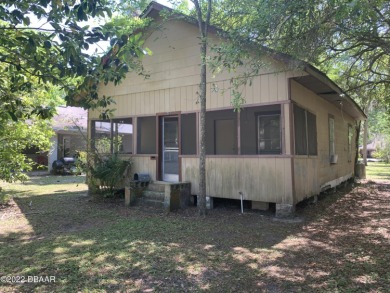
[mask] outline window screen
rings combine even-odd
[[[272,114],[266,115],[257,115],[257,130],[258,128],[257,135],[257,154],[281,154],[281,137],[280,118],[280,114]]]
[[[240,132],[241,154],[246,155],[267,154],[278,154],[282,153],[281,120],[281,105],[268,105],[266,106],[246,107],[241,110],[240,115]]]
[[[107,120],[100,120],[98,121],[92,121],[92,130],[91,134],[92,140],[92,144],[95,151],[101,154],[110,153],[112,152],[111,137],[111,121]]]
[[[237,113],[232,110],[225,110],[221,111],[211,111],[206,113],[206,154],[227,155],[233,155],[238,153],[237,142]]]
[[[92,129],[91,133],[93,146],[97,152],[102,154],[107,153],[111,153],[113,152],[130,154],[132,153],[133,143],[133,129],[132,118],[125,118],[121,119],[105,120],[92,121]]]
[[[112,138],[113,136],[113,148],[114,152],[126,154],[130,154],[132,153],[133,143],[133,126],[131,117],[126,119],[115,119],[112,121],[113,133]]]
[[[306,111],[298,106],[294,105],[294,117],[295,149],[295,154],[300,155],[307,155],[307,138],[306,133],[307,135],[306,126]]]
[[[181,117],[181,154],[186,155],[196,155],[196,149],[197,151],[196,144],[197,144],[196,139],[196,129],[197,131],[196,122],[196,116],[195,112],[190,114],[182,114]]]
[[[155,115],[150,117],[141,117],[137,119],[137,154],[156,154],[156,119]]]
[[[316,116],[313,114],[307,111],[306,110],[307,124],[307,128],[308,148],[308,154],[311,155],[317,155],[317,135],[316,128],[317,130],[316,123]]]
[[[295,155],[317,155],[317,136],[316,115],[294,104],[294,117],[295,151]]]

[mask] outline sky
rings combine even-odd
[[[42,20],[37,19],[35,15],[30,15],[30,27],[37,28],[39,28],[37,27],[49,29],[52,27],[48,24],[46,19],[40,19]],[[87,49],[87,53],[91,55],[95,53],[99,54],[104,52],[107,48],[109,43],[107,42],[99,42],[98,46],[92,45],[90,47],[88,51]],[[79,25],[82,27],[86,25],[90,25],[91,27],[95,26],[100,25],[105,21],[101,19],[100,21],[95,19],[90,19],[89,21],[85,22],[81,22]],[[163,5],[170,7],[172,7],[172,4],[168,1],[170,0],[153,0]]]

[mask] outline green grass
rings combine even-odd
[[[377,186],[359,186],[351,192],[330,195],[317,204],[298,211],[304,222],[284,222],[274,221],[272,216],[266,213],[247,211],[242,216],[237,209],[213,209],[205,219],[197,217],[194,208],[176,213],[166,214],[158,211],[124,207],[123,200],[96,200],[87,196],[83,177],[66,176],[62,177],[37,177],[24,184],[1,184],[4,193],[13,198],[7,207],[0,210],[0,276],[55,276],[55,282],[14,284],[0,282],[0,292],[239,292],[375,292],[385,292],[390,285],[390,275],[388,271],[390,240],[387,231],[390,219],[390,201]]]
[[[387,164],[383,162],[368,162],[366,168],[366,173],[367,179],[372,180],[385,180],[390,181],[390,164]]]

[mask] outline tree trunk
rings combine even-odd
[[[199,87],[200,117],[200,138],[199,145],[200,143],[199,166],[199,183],[198,206],[199,215],[204,216],[206,215],[206,145],[206,96],[207,74],[207,65],[206,61],[207,55],[207,47],[208,27],[210,23],[212,4],[212,0],[207,0],[207,9],[205,19],[203,19],[202,9],[198,0],[191,0],[195,6],[201,42],[200,52],[201,62],[200,83]]]
[[[201,53],[202,65],[201,63],[200,90],[199,96],[200,102],[200,145],[199,168],[199,184],[198,205],[198,209],[199,215],[203,216],[206,215],[206,84],[207,80],[206,61],[207,45],[206,40],[202,40],[201,49]]]

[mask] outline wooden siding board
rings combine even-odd
[[[245,199],[252,200],[270,202],[292,202],[290,187],[291,179],[285,177],[292,175],[284,168],[290,165],[290,158],[224,158],[214,157],[206,159],[208,171],[207,176],[207,191],[208,195],[218,197],[239,199],[239,191],[243,192]],[[183,157],[182,161],[184,173],[183,180],[191,181],[192,185],[192,192],[197,192],[198,178],[198,158],[187,158]]]
[[[270,97],[269,82],[269,75],[261,75],[260,77],[261,81],[260,90],[260,99],[261,103],[266,103],[270,101]]]
[[[320,98],[315,94],[292,80],[291,85],[292,99],[301,106],[315,114],[317,121],[317,136],[318,156],[306,160],[315,160],[316,165],[310,164],[306,167],[311,169],[311,174],[317,174],[316,178],[310,178],[310,181],[300,181],[297,174],[295,182],[304,186],[296,186],[297,189],[307,193],[312,194],[319,191],[319,187],[324,184],[335,179],[352,174],[354,170],[353,162],[348,162],[347,156],[348,154],[345,150],[348,133],[347,123],[354,124],[354,120],[345,113],[341,114],[341,109],[326,101]],[[330,164],[329,159],[329,153],[328,120],[329,114],[333,115],[335,119],[335,141],[336,153],[338,156],[338,164]],[[301,163],[297,163],[295,170],[301,167]]]

